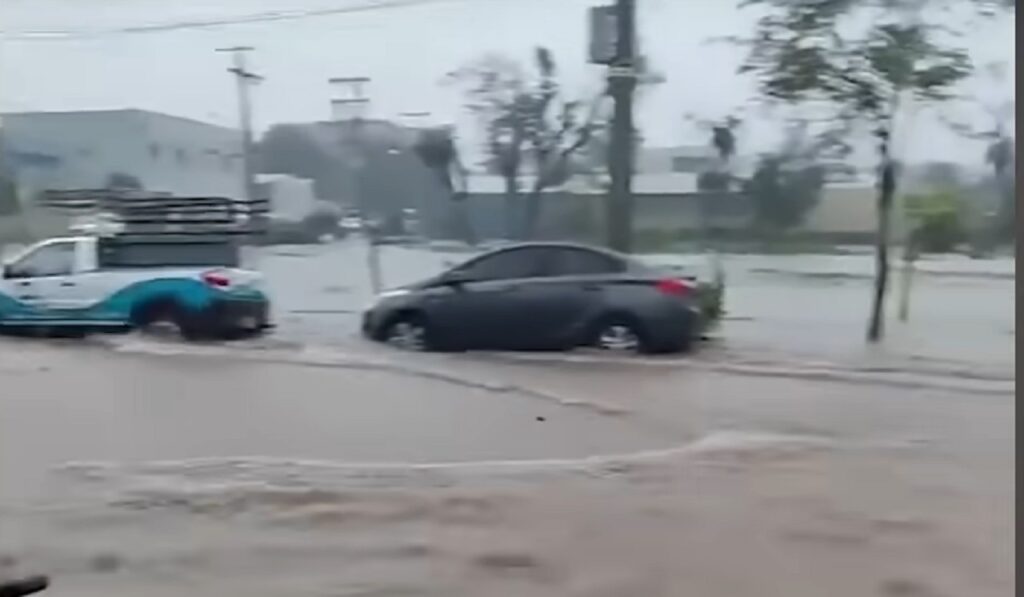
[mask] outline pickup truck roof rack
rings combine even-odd
[[[201,236],[204,242],[213,242],[216,237],[258,236],[266,233],[269,201],[265,199],[243,200],[212,196],[175,196],[164,193],[102,189],[83,189],[85,190],[46,191],[40,201],[46,207],[76,217],[80,221],[76,227],[80,231],[107,237],[115,237],[124,242],[145,242],[147,238],[157,242],[196,242]]]

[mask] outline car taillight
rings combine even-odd
[[[692,292],[693,287],[685,281],[675,278],[667,278],[657,281],[656,286],[657,290],[662,293],[667,295],[683,297],[688,295]]]
[[[201,277],[204,283],[214,287],[223,288],[227,287],[231,285],[231,280],[224,274],[217,272],[204,272]]]

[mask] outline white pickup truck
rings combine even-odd
[[[33,329],[77,336],[96,331],[123,331],[170,323],[187,339],[238,337],[260,333],[269,328],[269,300],[263,288],[263,279],[260,273],[239,268],[239,248],[232,242],[206,239],[173,242],[165,240],[134,241],[96,236],[76,236],[49,239],[30,246],[2,265],[0,280],[0,330]]]

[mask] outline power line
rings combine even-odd
[[[134,35],[211,28],[228,26],[299,20],[340,15],[363,13],[467,1],[469,0],[377,0],[379,1],[352,6],[302,10],[265,12],[246,15],[203,20],[181,21],[124,27],[93,31],[63,31],[43,30],[12,32],[5,34],[0,28],[0,38],[11,41],[61,41],[85,39],[121,35]]]

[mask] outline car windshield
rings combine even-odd
[[[1016,166],[1017,0],[0,0],[0,375],[0,597],[49,575],[55,597],[1005,597],[1015,592],[1016,354]]]

